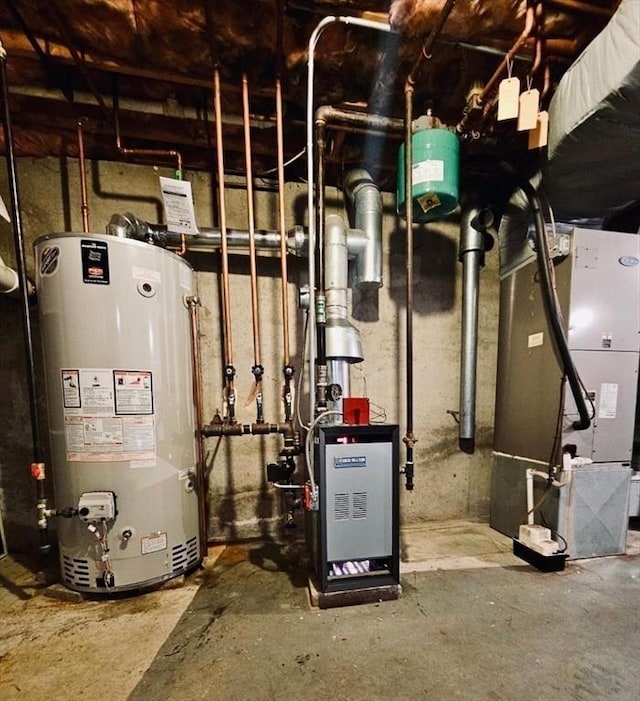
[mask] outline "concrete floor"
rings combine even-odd
[[[442,699],[586,701],[639,701],[640,695],[640,530],[630,531],[628,556],[570,562],[563,573],[541,574],[512,556],[509,540],[482,524],[455,522],[404,529],[401,600],[323,611],[309,608],[301,544],[253,544],[213,549],[205,568],[187,579],[186,586],[115,601],[70,603],[47,597],[31,562],[11,556],[0,560],[0,698],[4,701],[83,697],[125,701],[189,701],[197,699],[256,701],[294,698],[338,701]]]

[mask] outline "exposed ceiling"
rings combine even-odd
[[[78,155],[77,122],[82,120],[87,158],[123,160],[116,147],[113,103],[115,94],[119,99],[118,120],[124,147],[180,150],[186,170],[215,168],[215,132],[212,116],[213,72],[218,67],[221,76],[225,167],[227,173],[244,173],[241,91],[242,73],[248,74],[252,123],[252,152],[255,173],[270,173],[276,164],[274,82],[281,75],[285,108],[285,159],[292,159],[304,149],[308,40],[320,20],[327,15],[355,15],[386,22],[390,18],[398,33],[380,34],[363,28],[334,24],[325,31],[317,46],[316,104],[345,105],[373,113],[402,117],[404,81],[419,56],[425,39],[434,25],[446,0],[394,0],[391,4],[385,0],[174,0],[1,0],[0,5],[0,37],[8,53],[8,75],[17,154],[37,156]],[[527,4],[539,6],[538,49],[546,49],[530,80],[543,91],[546,65],[550,85],[544,100],[549,100],[555,84],[584,46],[605,26],[620,0],[457,0],[430,56],[423,60],[415,88],[415,109],[419,112],[429,105],[446,124],[459,124],[473,84],[485,85],[524,28]],[[526,138],[511,125],[496,124],[491,114],[482,122],[479,111],[465,125],[465,155],[469,158],[500,157],[527,158]],[[336,177],[341,167],[364,160],[363,135],[336,131],[330,143],[328,181]],[[397,141],[386,139],[381,142],[375,165],[383,185],[392,190]],[[518,51],[512,70],[525,83],[536,51],[536,29]],[[287,167],[288,180],[305,177],[305,158],[300,158]],[[150,160],[157,164],[173,160],[159,156]]]

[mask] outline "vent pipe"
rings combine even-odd
[[[461,450],[467,453],[473,453],[475,449],[475,423],[479,294],[479,273],[484,264],[484,253],[487,249],[489,240],[487,230],[493,223],[493,216],[490,210],[471,206],[464,206],[462,214],[460,232],[460,248],[459,259],[463,266],[462,315],[460,387],[459,445]]]
[[[353,169],[345,175],[343,183],[344,190],[353,211],[354,226],[363,232],[364,236],[362,248],[357,252],[357,258],[355,274],[355,283],[362,290],[381,288],[383,284],[382,269],[382,220],[383,208],[382,197],[379,189],[367,171],[363,169]]]

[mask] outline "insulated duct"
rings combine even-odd
[[[603,217],[608,213],[622,210],[640,199],[640,39],[640,10],[638,0],[623,0],[608,25],[591,43],[563,76],[550,104],[548,161],[544,177],[545,191],[559,218]]]

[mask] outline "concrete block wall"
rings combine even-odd
[[[416,491],[401,493],[402,522],[451,519],[486,519],[488,515],[490,456],[492,442],[499,288],[497,253],[489,253],[481,276],[476,451],[472,456],[458,451],[457,426],[449,411],[458,411],[461,280],[461,265],[458,261],[458,221],[450,220],[416,228],[414,256],[415,282],[414,373],[415,379]],[[396,217],[394,197],[386,193],[383,232],[384,287],[375,295],[352,293],[352,321],[361,331],[365,361],[352,370],[352,393],[367,395],[388,421],[404,427],[405,243],[403,222]],[[276,534],[282,526],[280,496],[266,483],[264,465],[276,458],[281,445],[277,436],[257,437],[207,438],[209,537],[216,541]],[[28,475],[31,439],[23,360],[23,343],[18,303],[0,298],[0,383],[5,389],[5,401],[0,404],[0,502],[11,547],[19,548],[35,543],[35,489]],[[76,160],[24,159],[18,161],[21,200],[29,269],[33,273],[33,240],[45,233],[81,230],[78,165]],[[102,162],[88,163],[91,230],[102,233],[112,213],[129,211],[150,222],[163,221],[158,176],[172,174],[169,168]],[[190,255],[189,259],[197,271],[198,289],[202,302],[200,318],[205,420],[222,408],[222,353],[218,254]],[[281,419],[282,353],[279,259],[271,254],[258,257],[261,344],[266,420],[275,422]],[[254,405],[244,407],[252,382],[253,349],[251,327],[249,262],[246,254],[233,251],[230,258],[233,358],[237,371],[238,419],[250,423],[255,415]],[[289,256],[289,302],[292,360],[298,376],[302,369],[304,318],[296,306],[297,289],[306,282],[306,260]],[[215,198],[209,173],[186,173],[193,186],[197,223],[205,227],[217,224]],[[286,226],[306,225],[306,186],[290,182],[286,188]],[[255,194],[256,228],[278,229],[277,198],[275,192],[259,190]],[[228,227],[246,229],[246,194],[240,182],[226,191]],[[9,265],[14,262],[11,226],[3,221],[0,225],[0,253]],[[327,194],[327,213],[344,214],[341,193],[330,189]],[[306,368],[301,385],[301,417],[308,419],[308,387]],[[5,168],[0,178],[0,195],[8,202]],[[43,397],[39,398],[44,422],[46,409]]]

